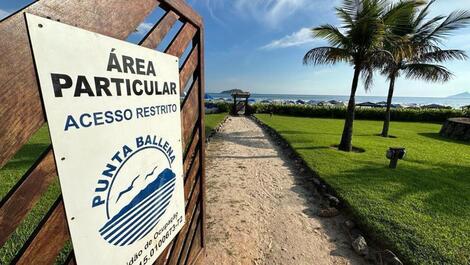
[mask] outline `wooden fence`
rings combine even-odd
[[[117,0],[39,0],[10,16],[0,22],[0,168],[4,166],[40,127],[46,122],[35,74],[23,13],[27,12],[119,39],[126,39],[157,8],[162,9],[165,14],[157,21],[152,21],[153,26],[138,45],[154,49],[158,47],[174,27],[177,21],[181,26],[164,51],[180,58],[180,85],[182,94],[186,95],[181,104],[182,114],[182,133],[184,156],[186,216],[187,223],[159,258],[155,264],[193,264],[204,250],[205,207],[204,158],[205,143],[204,120],[204,31],[202,18],[182,0],[135,0],[131,1]],[[19,181],[0,202],[0,247],[2,247],[55,179],[57,175],[51,147],[49,147]],[[13,263],[22,264],[50,264],[55,262],[56,258],[70,238],[61,197],[59,197],[14,258]],[[76,264],[72,251],[68,256],[65,264]]]

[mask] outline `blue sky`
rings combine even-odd
[[[311,39],[308,28],[327,23],[338,24],[333,8],[341,4],[339,0],[190,0],[188,2],[203,16],[206,27],[206,82],[208,91],[219,91],[224,89],[239,88],[261,93],[318,94],[348,95],[353,72],[348,64],[315,67],[302,65],[302,56],[311,48],[326,44],[320,40]],[[470,61],[449,63],[445,65],[455,73],[455,79],[445,84],[436,84],[419,81],[408,81],[401,78],[397,84],[396,96],[445,96],[470,90]],[[456,9],[470,9],[470,0],[437,0],[433,9],[433,15],[446,14]],[[465,49],[470,55],[470,28],[456,32],[447,43],[448,48]],[[386,80],[377,75],[373,89],[367,93],[361,88],[358,92],[359,95],[386,95],[388,87]]]
[[[239,88],[256,93],[345,95],[349,94],[352,76],[352,68],[346,64],[340,64],[333,66],[302,66],[302,57],[311,48],[325,44],[324,41],[312,39],[308,29],[312,27],[327,23],[338,25],[338,21],[335,16],[334,7],[340,4],[342,0],[188,0],[189,4],[195,8],[204,18],[206,29],[206,91],[215,92],[228,89]],[[444,84],[400,79],[396,86],[396,96],[429,96],[433,97],[446,96],[470,90],[470,61],[446,63],[446,65],[455,75],[452,81]],[[432,15],[446,14],[457,9],[470,9],[470,0],[437,0],[432,10]],[[447,48],[465,49],[470,55],[470,27],[456,32],[446,43]],[[374,87],[367,93],[361,88],[357,95],[383,96],[387,94],[388,85],[385,79],[376,74]],[[0,4],[0,18],[31,2],[27,0],[3,1]]]

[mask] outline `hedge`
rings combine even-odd
[[[256,103],[250,106],[250,113],[270,113],[280,115],[285,115],[303,117],[334,118],[345,119],[346,107],[313,106],[315,105],[270,104]],[[445,109],[403,108],[391,109],[391,121],[434,122],[443,122],[452,117],[460,117],[469,115],[466,111],[458,109]],[[372,108],[356,107],[355,119],[372,120],[384,120],[385,108]],[[217,106],[225,111],[229,110],[231,105],[230,103],[217,103]]]
[[[254,106],[256,113],[271,113],[275,114],[305,117],[338,118],[345,119],[346,109],[345,107],[311,106],[312,105],[292,105],[270,104],[255,104]],[[391,109],[391,120],[396,121],[432,122],[443,122],[452,117],[461,117],[467,115],[463,110],[455,109],[433,109],[401,108]],[[355,119],[374,120],[384,120],[385,108],[372,108],[356,107]]]

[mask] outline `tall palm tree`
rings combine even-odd
[[[390,118],[390,112],[395,85],[395,81],[403,71],[406,78],[422,79],[426,81],[439,82],[446,82],[451,79],[452,73],[445,67],[438,64],[452,59],[461,60],[467,59],[465,52],[460,50],[443,50],[439,46],[442,42],[452,31],[462,28],[470,23],[470,12],[466,11],[456,11],[447,16],[439,16],[426,20],[429,13],[429,9],[436,0],[431,0],[421,11],[416,8],[408,23],[399,28],[393,29],[393,35],[401,38],[399,46],[397,43],[387,43],[385,48],[390,52],[390,56],[385,56],[381,62],[382,74],[386,75],[389,82],[389,87],[385,117],[381,135],[387,138],[389,134]]]
[[[340,150],[348,152],[352,150],[352,145],[353,125],[355,113],[355,95],[357,90],[359,79],[362,75],[366,91],[370,88],[372,81],[375,58],[384,53],[383,44],[390,29],[402,23],[419,3],[415,0],[411,0],[403,1],[393,5],[389,5],[387,0],[343,0],[342,7],[336,8],[336,12],[341,21],[341,25],[339,28],[329,24],[323,25],[312,29],[313,37],[326,39],[331,46],[319,47],[312,49],[306,53],[303,59],[304,64],[335,64],[341,62],[349,63],[354,67],[354,72],[344,127],[339,148]]]

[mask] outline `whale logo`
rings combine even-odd
[[[99,234],[110,244],[118,246],[123,246],[130,245],[148,235],[155,227],[165,213],[171,201],[175,186],[176,176],[171,167],[171,163],[162,163],[161,161],[169,161],[163,152],[157,148],[145,148],[125,162],[117,172],[110,189],[109,197],[106,207],[107,207],[108,219],[99,230]],[[148,169],[147,171],[139,172],[141,166]]]

